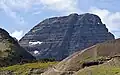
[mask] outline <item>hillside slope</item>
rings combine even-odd
[[[30,61],[34,59],[35,59],[32,55],[25,50],[19,45],[17,41],[13,40],[15,39],[11,37],[8,32],[3,29],[0,28],[0,66],[7,66],[19,63],[23,61]]]
[[[106,63],[111,64],[111,67],[109,64],[105,69],[107,70],[108,68],[112,68],[109,70],[108,69],[109,72],[118,68],[119,70],[120,68],[120,66],[119,68],[120,65],[119,61],[120,57],[120,39],[115,39],[117,40],[113,40],[98,44],[83,50],[84,51],[81,51],[77,52],[70,56],[65,59],[59,63],[54,67],[45,72],[43,75],[70,75],[74,74],[78,71],[80,71],[76,74],[79,75],[90,75],[86,73],[83,72],[86,71],[91,70],[95,71],[96,73],[95,69],[96,71],[96,68],[94,68],[94,70],[91,68],[89,68],[86,70],[86,66],[87,67],[98,65],[101,65],[102,63],[102,65]],[[97,66],[96,67],[98,67],[98,72],[99,72],[103,73],[102,72],[102,70],[100,71],[100,67]],[[89,74],[92,75],[101,75],[103,74],[101,74],[97,73],[99,74],[93,73],[95,74]],[[119,66],[115,66],[116,65],[118,65],[119,65]],[[114,62],[115,60],[116,62],[116,63]],[[117,73],[119,71],[118,69]],[[104,73],[103,75],[106,75]],[[85,70],[82,69],[84,69],[85,67]],[[114,65],[112,65],[113,63]],[[112,60],[114,61],[111,61]]]

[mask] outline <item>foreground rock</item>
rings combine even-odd
[[[93,75],[117,75],[114,73],[120,73],[120,39],[116,39],[118,40],[114,40],[99,44],[93,46],[83,50],[84,51],[81,51],[77,52],[70,56],[65,59],[58,64],[54,67],[50,69],[41,75],[75,75],[73,74],[78,75],[90,75],[88,74]],[[96,66],[94,67],[90,67],[92,66]],[[100,65],[98,66],[95,65]]]
[[[113,34],[110,33],[106,27],[105,24],[102,23],[100,18],[96,15],[87,13],[85,14],[80,15],[76,14],[72,14],[68,16],[58,17],[50,18],[45,20],[41,22],[28,32],[19,42],[21,45],[22,46],[32,54],[37,57],[40,58],[54,58],[58,60],[61,60],[66,57],[79,50],[81,50],[89,47],[96,44],[96,43],[100,43],[105,41],[114,39],[114,38]]]
[[[81,70],[80,70],[73,75],[120,75],[120,57],[115,57],[110,60],[101,65],[88,67]]]
[[[31,60],[35,59],[31,54],[26,51],[19,45],[17,41],[13,40],[15,39],[11,37],[8,32],[3,29],[0,28],[0,67],[3,66],[7,66],[19,63],[31,61]]]

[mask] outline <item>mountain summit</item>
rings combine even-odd
[[[96,15],[88,13],[79,15],[75,13],[73,14],[68,15],[70,16],[55,17],[46,19],[34,27],[19,41],[20,45],[30,52],[30,53],[39,58],[54,58],[58,60],[61,60],[75,52],[79,50],[82,50],[98,43],[104,42],[105,41],[114,39],[114,35],[109,32],[105,25],[106,24],[103,24],[100,18]]]

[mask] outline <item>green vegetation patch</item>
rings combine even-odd
[[[16,74],[25,75],[27,75],[30,70],[35,69],[47,69],[47,68],[52,66],[58,63],[56,62],[49,62],[45,63],[38,62],[34,63],[29,63],[21,65],[17,65],[6,67],[4,67],[0,68],[1,73],[3,71],[10,71]]]
[[[116,67],[102,66],[91,66],[93,67],[89,67],[81,70],[76,74],[79,75],[120,75],[120,67]]]

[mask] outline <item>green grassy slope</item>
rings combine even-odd
[[[39,70],[39,71],[35,73],[39,74],[45,71],[50,67],[58,63],[56,62],[49,62],[45,63],[37,62],[35,63],[29,63],[21,65],[17,65],[6,67],[1,67],[0,70],[0,75],[3,71],[3,74],[8,71],[12,73],[14,75],[14,74],[17,75],[25,75],[32,74],[30,75],[34,74],[31,72],[34,70]]]

